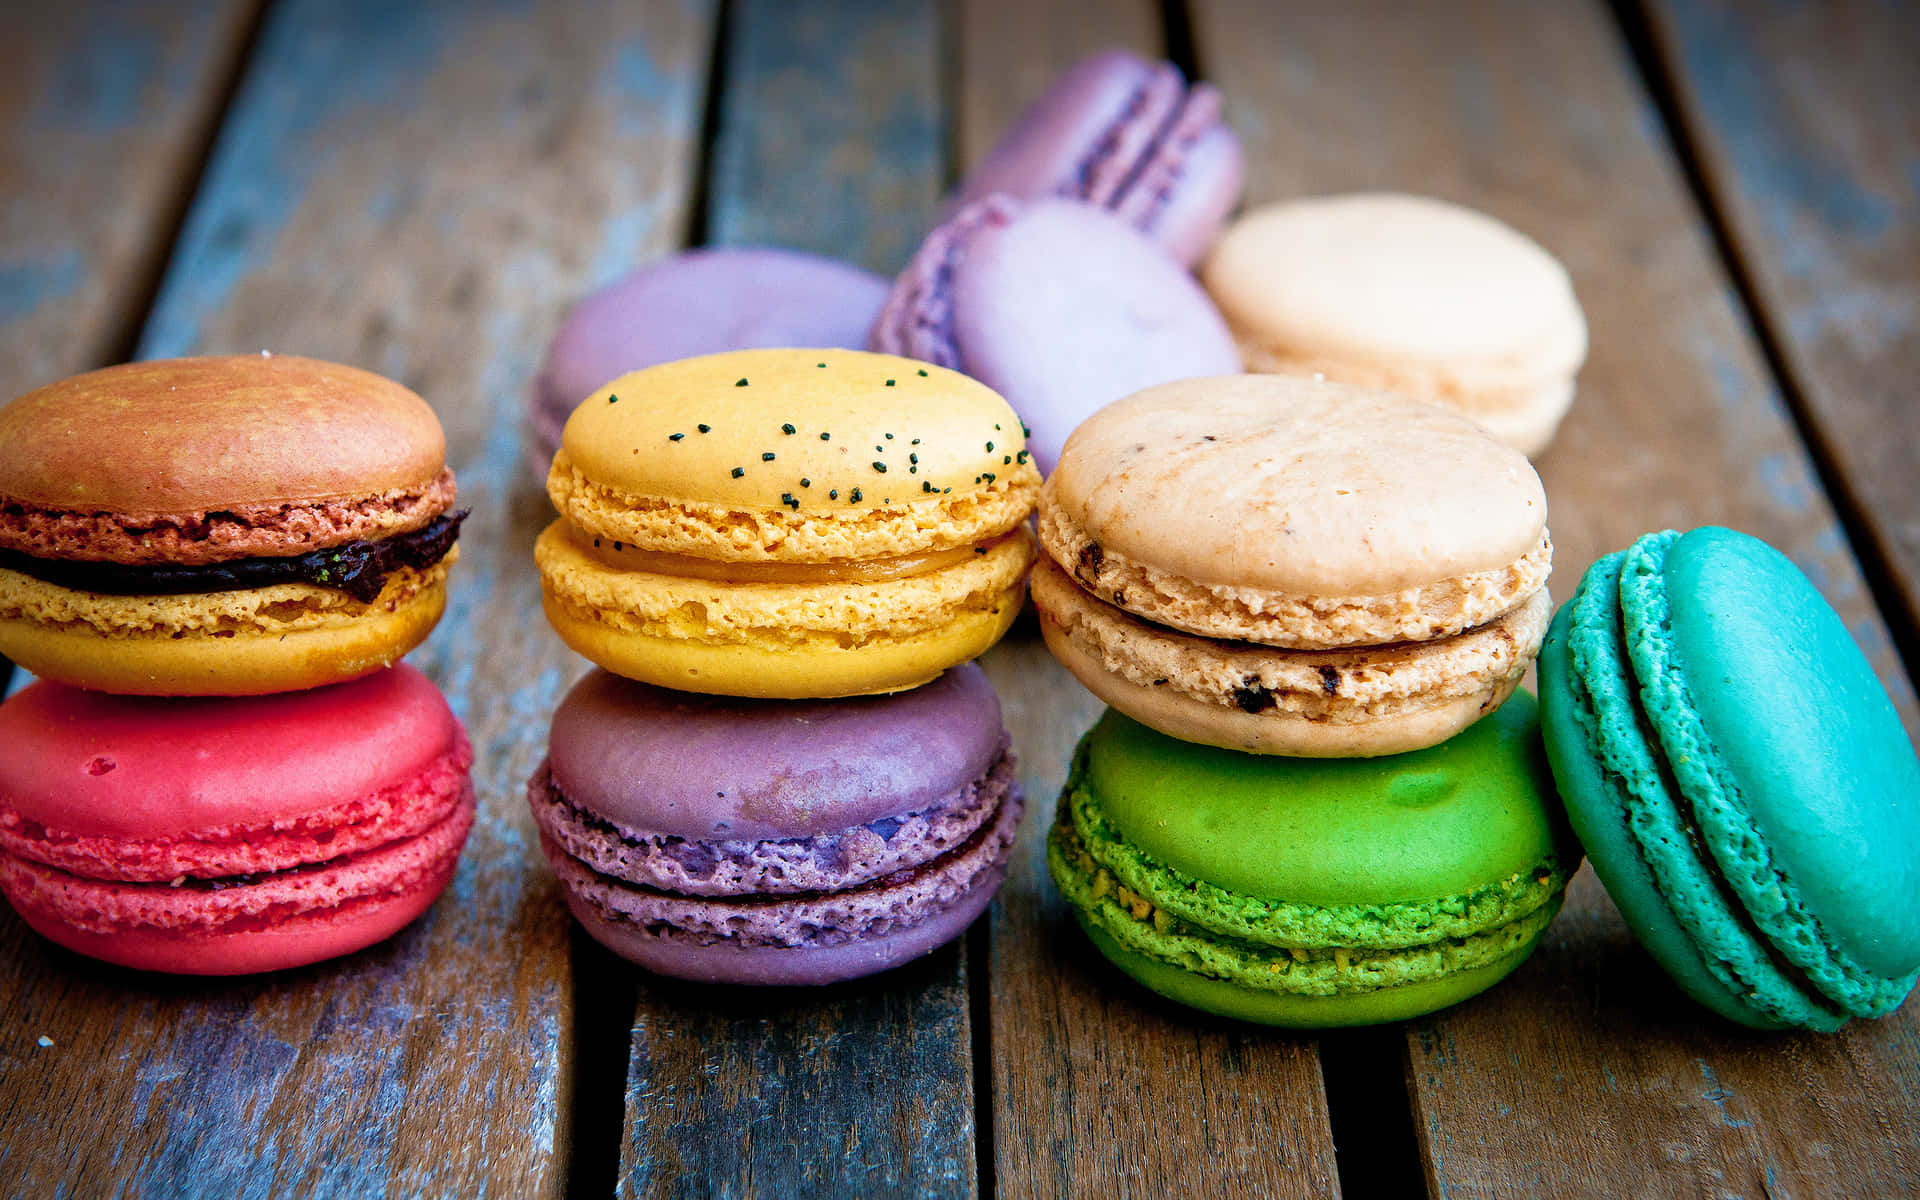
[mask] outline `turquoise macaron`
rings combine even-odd
[[[1134,980],[1181,1004],[1239,1019],[1289,1027],[1346,1026],[1407,1019],[1465,1000],[1498,982],[1529,955],[1558,909],[1580,853],[1553,794],[1532,697],[1523,692],[1460,735],[1422,751],[1374,758],[1308,759],[1253,755],[1175,740],[1110,709],[1081,742],[1048,844],[1049,871],[1097,949]]]
[[[1634,934],[1687,994],[1733,1021],[1760,1028],[1837,1029],[1852,1018],[1881,1016],[1898,1007],[1920,977],[1920,763],[1884,690],[1836,613],[1788,558],[1756,538],[1725,528],[1651,534],[1594,564],[1552,622],[1539,662],[1542,720],[1551,768],[1587,856]]]

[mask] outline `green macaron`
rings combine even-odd
[[[1880,1016],[1899,1006],[1920,972],[1920,766],[1890,701],[1839,618],[1794,564],[1762,541],[1729,529],[1655,533],[1596,563],[1553,621],[1539,661],[1543,723],[1552,769],[1586,853],[1632,931],[1686,993],[1731,1020],[1761,1028],[1838,1029],[1848,1018]]]
[[[1557,910],[1580,854],[1558,808],[1540,745],[1536,705],[1522,692],[1493,714],[1442,745],[1407,754],[1373,759],[1299,759],[1253,756],[1171,739],[1110,709],[1080,743],[1048,844],[1051,874],[1101,953],[1142,984],[1180,1003],[1249,1021],[1296,1027],[1356,1025],[1408,1018],[1456,1003],[1489,987],[1524,960]]]

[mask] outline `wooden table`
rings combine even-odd
[[[1065,64],[1108,43],[1171,57],[1221,84],[1250,153],[1247,200],[1378,187],[1430,192],[1497,213],[1565,260],[1592,322],[1593,348],[1572,418],[1544,458],[1562,597],[1592,559],[1650,529],[1723,522],[1761,535],[1794,557],[1842,613],[1916,731],[1911,671],[1920,664],[1920,429],[1909,403],[1920,359],[1920,18],[1874,0],[1736,7],[1714,1],[1277,5],[1248,0],[910,2],[187,0],[165,7],[69,0],[7,7],[0,30],[0,386],[9,394],[125,357],[279,349],[352,362],[404,380],[443,415],[469,520],[447,620],[417,654],[475,734],[481,815],[455,883],[429,916],[387,944],[343,961],[246,981],[171,980],[106,968],[53,949],[0,912],[0,1195],[1003,1195],[1890,1196],[1920,1193],[1920,1004],[1834,1037],[1757,1035],[1684,1001],[1639,949],[1589,873],[1530,963],[1485,997],[1408,1024],[1311,1037],[1223,1023],[1157,1002],[1092,955],[1044,874],[1040,842],[1072,743],[1098,709],[1023,628],[986,658],[1010,715],[1032,811],[1002,898],[962,942],[884,978],[805,994],[726,992],[644,977],[572,929],[521,798],[556,700],[584,667],[541,623],[530,545],[549,508],[523,461],[518,408],[544,342],[569,302],[630,266],[689,243],[780,242],[894,271],[919,239],[944,187]]]

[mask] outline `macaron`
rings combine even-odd
[[[1920,970],[1920,766],[1894,707],[1837,615],[1793,563],[1760,540],[1729,529],[1652,533],[1595,563],[1554,619],[1540,662],[1541,702],[1550,763],[1572,820],[1598,875],[1634,934],[1688,995],[1730,1020],[1761,1028],[1836,1029],[1851,1018],[1879,1017],[1901,1006]]]
[[[1048,647],[1079,680],[1108,704],[1173,737],[1254,753],[1331,757],[1395,754],[1442,742],[1493,709],[1512,693],[1536,655],[1551,609],[1545,590],[1552,563],[1544,492],[1527,459],[1457,413],[1385,393],[1284,376],[1247,375],[1182,381],[1143,390],[1102,410],[1075,431],[1041,494],[1038,527],[1044,553],[1031,589]]]
[[[915,690],[896,696],[805,702],[744,700],[666,691],[595,671],[572,689],[552,718],[550,754],[529,783],[529,800],[570,909],[590,934],[615,953],[660,974],[707,982],[808,986],[867,975],[916,958],[955,938],[985,909],[1002,879],[1023,806],[996,697],[980,668],[968,663]]]
[[[770,698],[814,698],[895,691],[918,686],[993,645],[1015,618],[1034,549],[1024,525],[1039,484],[1019,420],[998,394],[959,373],[891,356],[841,350],[762,349],[683,360],[624,376],[589,396],[569,418],[547,485],[561,516],[535,544],[548,619],[569,647],[618,675],[681,690]]]
[[[531,457],[542,480],[559,445],[565,420],[582,399],[607,382],[632,371],[683,358],[740,349],[788,346],[860,347],[887,292],[887,281],[857,267],[821,256],[770,247],[703,248],[671,255],[636,270],[586,297],[572,308],[549,344],[528,396]]]
[[[870,348],[952,367],[1000,392],[1028,424],[1034,457],[1043,475],[1051,472],[1068,433],[1099,407],[1142,388],[1175,379],[1237,372],[1241,366],[1231,334],[1205,294],[1187,272],[1135,229],[1107,211],[1075,200],[1041,199],[1026,204],[995,194],[967,207],[931,233],[896,282],[872,329]]]
[[[1553,796],[1532,698],[1523,692],[1492,716],[1441,746],[1389,758],[1333,760],[1258,757],[1175,741],[1110,709],[1080,743],[1047,847],[1050,873],[1098,950],[1135,981],[1179,1003],[1233,1018],[1292,1027],[1344,1026],[1406,1019],[1457,1003],[1495,984],[1528,956],[1556,912],[1581,855]]]
[[[1387,390],[1460,410],[1527,455],[1539,454],[1550,442],[1575,395],[1575,377],[1588,349],[1586,323],[1565,268],[1535,241],[1488,215],[1438,200],[1411,195],[1371,193],[1286,201],[1247,212],[1222,236],[1202,270],[1202,278],[1239,342],[1247,370],[1314,376]]]
[[[0,652],[34,675],[82,687],[128,694],[247,695],[307,688],[362,676],[390,664],[425,638],[441,614],[460,521],[441,426],[423,399],[395,382],[351,367],[265,352],[256,356],[191,358],[128,364],[80,375],[27,394],[0,409]]]
[[[1019,117],[947,201],[944,216],[995,192],[1026,199],[1064,195],[1110,210],[1158,244],[1184,267],[1192,267],[1212,244],[1240,195],[1244,157],[1238,138],[1223,119],[1221,93],[1204,83],[1189,86],[1172,63],[1148,61],[1120,49],[1094,55],[1073,67]]]
[[[0,821],[0,891],[31,928],[75,953],[145,970],[210,976],[271,971],[345,955],[385,939],[422,914],[447,885],[474,817],[474,796],[467,773],[473,756],[462,728],[428,679],[403,664],[352,682],[270,697],[158,699],[86,691],[42,680],[0,705]]]

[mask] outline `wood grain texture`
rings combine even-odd
[[[1031,619],[983,660],[1002,697],[1030,807],[989,930],[994,1179],[1001,1196],[1198,1195],[1325,1196],[1339,1193],[1332,1139],[1315,1040],[1220,1021],[1162,1001],[1109,966],[1089,945],[1046,873],[1044,843],[1074,744],[1096,719],[1103,706],[1049,656]],[[960,16],[959,118],[969,162],[986,152],[999,132],[1068,65],[1118,41],[1151,58],[1162,53],[1157,15],[1149,5],[1121,2],[1094,9],[1061,0],[967,0]]]
[[[115,0],[79,0],[75,3],[6,5],[0,13],[0,194],[8,199],[0,208],[0,396],[6,398],[106,362],[128,340],[164,256],[176,217],[256,7],[256,0],[197,0],[160,7]]]
[[[811,990],[721,989],[647,977],[639,982],[628,1078],[628,1132],[620,1195],[707,1197],[973,1196],[977,1194],[964,945],[957,942],[920,961],[871,979]]]
[[[1568,263],[1593,332],[1574,413],[1539,465],[1552,509],[1558,595],[1566,596],[1591,560],[1654,528],[1719,523],[1749,530],[1782,548],[1824,589],[1890,685],[1912,730],[1914,697],[1723,275],[1615,31],[1600,8],[1499,0],[1418,7],[1362,2],[1269,14],[1251,0],[1196,0],[1196,42],[1209,74],[1226,88],[1249,149],[1249,201],[1372,188],[1424,191],[1490,211],[1532,235]],[[1849,1194],[1858,1179],[1893,1180],[1909,1192],[1920,1093],[1914,1092],[1914,1010],[1834,1038],[1759,1037],[1731,1029],[1666,986],[1589,876],[1582,876],[1543,947],[1513,979],[1477,1000],[1406,1027],[1418,1131],[1435,1195]]]
[[[955,136],[962,165],[979,161],[1025,108],[1044,93],[1067,66],[1100,51],[1118,46],[1152,58],[1164,54],[1160,5],[1152,0],[1102,0],[1096,5],[1059,2],[1018,3],[1007,0],[956,0],[958,36],[953,40],[953,76],[962,82],[964,102],[955,113]]]
[[[933,0],[849,0],[796,4],[778,0],[739,0],[733,10],[710,184],[708,239],[718,244],[776,244],[842,258],[887,275],[901,268],[930,225],[944,170],[943,116],[939,90],[938,14]]]
[[[393,376],[424,394],[441,413],[468,520],[446,620],[412,660],[433,675],[474,736],[480,815],[453,885],[429,915],[388,944],[340,962],[247,982],[178,982],[108,970],[47,948],[7,915],[0,1009],[11,1017],[0,1067],[1,1193],[31,1195],[558,1195],[565,1179],[572,1079],[567,916],[537,846],[522,790],[543,748],[547,715],[581,664],[545,629],[529,553],[549,508],[524,471],[516,414],[543,343],[565,302],[634,261],[680,242],[713,17],[711,4],[386,4],[297,0],[274,7],[223,131],[140,344],[146,356],[275,349],[346,361]]]
[[[1760,304],[1756,317],[1768,330],[1825,451],[1877,551],[1890,564],[1894,619],[1907,627],[1909,664],[1920,643],[1920,424],[1911,404],[1912,382],[1920,373],[1920,86],[1920,10],[1884,0],[1844,0],[1812,5],[1731,4],[1723,0],[1660,0],[1649,7],[1654,40],[1672,80],[1689,146],[1697,154],[1709,192]]]
[[[637,973],[621,1169],[622,1193],[635,1196],[971,1196],[977,1184],[967,947],[958,943],[900,971],[817,991],[702,988]],[[744,3],[734,9],[727,49],[727,81],[709,188],[710,240],[718,243],[777,242],[885,269],[918,243],[939,185],[941,115],[931,67],[939,55],[930,5]]]

